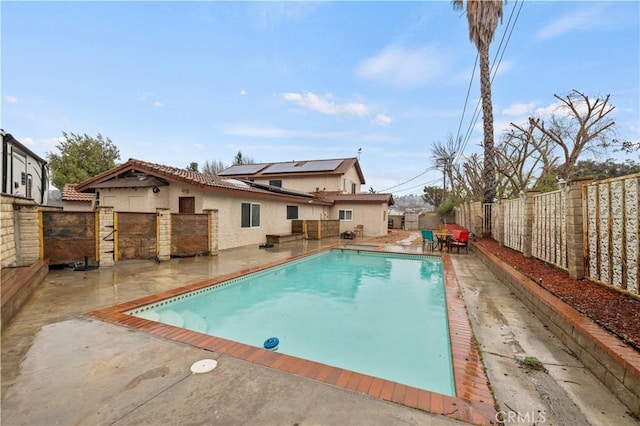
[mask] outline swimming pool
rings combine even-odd
[[[130,310],[131,315],[259,347],[271,336],[279,339],[279,352],[451,396],[455,394],[441,258],[397,254],[332,250],[155,303]]]

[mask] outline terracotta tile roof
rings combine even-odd
[[[82,193],[76,191],[77,184],[66,184],[63,189],[61,196],[61,201],[77,201],[88,202],[92,201],[93,197],[93,193]]]
[[[257,194],[280,197],[285,196],[300,198],[301,197],[310,198],[311,194],[295,194],[291,191],[284,193],[285,191],[274,191],[260,188],[232,177],[222,177],[169,166],[152,163],[130,158],[127,162],[113,168],[77,185],[76,191],[85,191],[102,187],[113,187],[114,183],[106,183],[114,181],[116,177],[123,176],[129,176],[138,173],[151,175],[158,178],[197,186],[204,189],[209,188],[213,189],[216,188],[224,190],[251,192]]]

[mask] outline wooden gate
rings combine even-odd
[[[209,226],[207,214],[171,214],[171,256],[190,256],[209,253]]]
[[[89,261],[97,261],[96,236],[97,213],[93,212],[75,212],[41,211],[43,257],[49,259],[49,265],[60,265],[78,262],[84,262],[86,256]]]
[[[128,213],[118,212],[114,213],[117,232],[116,233],[116,261],[120,260],[141,259],[154,259],[157,255],[156,213]]]

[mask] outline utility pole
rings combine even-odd
[[[447,174],[451,175],[452,163],[456,153],[454,152],[450,154],[436,159],[436,163],[437,167],[442,167],[443,173],[443,195],[442,200],[444,201],[446,198],[446,191],[447,189],[446,184],[446,180]],[[451,189],[453,190],[453,183],[450,178]]]
[[[446,197],[446,169],[447,171],[446,164],[446,158],[442,157],[444,158],[440,158],[436,159],[437,168],[438,167],[442,166],[443,174],[443,190],[442,201],[443,203]]]

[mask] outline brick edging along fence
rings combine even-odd
[[[573,308],[533,282],[530,278],[515,269],[481,246],[471,243],[472,249],[500,281],[507,285],[514,293],[561,342],[566,345],[605,386],[636,416],[640,416],[640,353]]]

